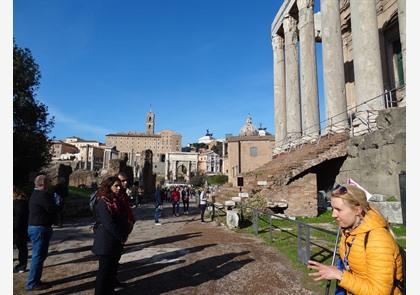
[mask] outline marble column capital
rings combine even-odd
[[[284,47],[284,38],[279,35],[275,35],[273,36],[272,37],[272,44],[273,50],[278,49],[283,49]]]
[[[284,33],[286,34],[291,33],[295,33],[297,30],[297,20],[291,16],[289,15],[287,15],[284,19],[283,23]]]
[[[297,0],[297,4],[298,10],[300,10],[306,8],[313,8],[314,4],[314,0]]]

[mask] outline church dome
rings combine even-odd
[[[240,129],[240,131],[239,135],[242,136],[258,136],[259,134],[258,130],[252,123],[252,117],[249,115],[248,114],[245,125]]]

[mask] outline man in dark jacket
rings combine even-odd
[[[41,282],[41,278],[43,269],[43,264],[48,254],[49,243],[53,232],[52,227],[56,212],[56,206],[54,203],[52,194],[47,191],[50,181],[46,175],[38,175],[34,180],[35,187],[29,201],[29,210],[28,235],[32,243],[32,258],[27,281],[25,286],[27,291],[47,289],[50,285]]]
[[[56,205],[58,206],[57,211],[57,225],[62,228],[63,220],[63,207],[68,195],[68,187],[66,183],[66,179],[63,177],[59,177],[56,185],[54,188],[54,197]]]

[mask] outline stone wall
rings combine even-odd
[[[69,186],[77,187],[81,186],[92,187],[99,186],[100,182],[100,180],[98,176],[98,172],[93,171],[81,170],[75,170],[70,176],[69,182]]]
[[[406,130],[405,126],[406,116],[406,109],[403,107],[383,110],[379,112],[377,119],[378,130],[371,133],[356,137],[350,138],[348,145],[348,156],[341,169],[335,181],[343,184],[347,178],[351,178],[373,194],[379,194],[400,199],[399,174],[406,169]]]

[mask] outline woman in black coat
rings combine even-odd
[[[114,289],[116,280],[118,261],[122,252],[123,246],[128,236],[129,227],[128,222],[128,217],[121,202],[118,197],[119,192],[121,188],[121,181],[116,177],[109,177],[102,182],[97,194],[97,202],[95,206],[95,210],[96,222],[94,230],[94,241],[92,251],[98,256],[99,262],[99,267],[96,278],[95,295],[110,294],[114,294]]]
[[[28,237],[27,231],[28,229],[28,217],[29,215],[28,200],[24,192],[13,186],[13,237],[14,243],[18,250],[18,264],[14,268],[14,272],[22,273],[22,272],[26,271],[27,262],[28,258],[28,249],[27,245]]]

